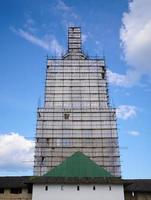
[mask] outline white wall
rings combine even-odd
[[[124,200],[124,195],[123,186],[121,185],[95,185],[95,190],[93,190],[93,185],[80,185],[80,189],[78,192],[77,187],[77,185],[63,185],[63,190],[61,190],[61,185],[34,185],[33,188],[33,193],[32,200],[77,200]],[[48,186],[48,190],[46,192],[45,187],[46,186]],[[111,186],[111,191],[110,189]]]

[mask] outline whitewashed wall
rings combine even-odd
[[[93,185],[80,185],[79,191],[78,189],[77,191],[77,185],[65,185],[61,186],[61,185],[34,185],[33,188],[33,193],[32,200],[77,200],[77,199],[80,200],[124,200],[124,195],[123,186],[121,185],[97,185],[95,186],[95,190],[93,190]],[[46,189],[46,186],[48,187],[48,190],[44,190]]]

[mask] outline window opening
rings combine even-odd
[[[32,187],[28,187],[28,193],[31,194],[32,194]]]
[[[0,188],[0,192],[1,194],[4,193],[4,188]]]
[[[61,190],[64,190],[64,188],[62,184],[61,186]]]
[[[13,194],[18,194],[22,193],[22,188],[11,188],[10,192]]]
[[[67,120],[69,119],[70,114],[68,113],[64,113],[64,119]]]
[[[77,190],[79,191],[80,190],[80,186],[77,186]]]

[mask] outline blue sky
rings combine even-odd
[[[0,24],[1,28],[0,35],[0,93],[0,175],[32,175],[34,141],[36,122],[36,109],[39,104],[43,105],[45,71],[47,55],[52,56],[58,56],[65,52],[67,47],[67,27],[71,25],[81,26],[82,30],[83,44],[83,48],[86,53],[92,56],[105,56],[108,69],[108,73],[110,100],[112,106],[117,107],[118,129],[120,148],[122,171],[123,178],[151,178],[150,165],[151,167],[151,158],[150,154],[151,144],[151,137],[150,133],[151,125],[150,121],[151,117],[150,101],[151,93],[151,68],[150,64],[151,60],[151,13],[150,15],[151,4],[151,0],[134,0],[130,2],[126,0],[89,0],[85,1],[77,0],[25,0],[16,0],[12,1],[6,0],[0,2],[0,14],[1,12]]]

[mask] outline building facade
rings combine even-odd
[[[124,200],[124,193],[123,182],[121,178],[112,176],[111,174],[102,167],[98,165],[92,160],[81,152],[76,152],[69,157],[59,165],[49,171],[43,176],[37,177],[32,181],[33,187],[32,200],[49,200],[50,198],[58,200],[62,199],[71,200],[71,196],[73,200],[79,199],[80,200],[97,200],[101,199],[106,200],[113,200],[113,196],[117,200]]]
[[[124,200],[124,196],[123,187],[122,185],[112,185],[111,183],[110,188],[108,185],[104,184],[95,186],[95,192],[94,189],[94,185],[90,185],[84,184],[78,187],[78,191],[77,189],[77,185],[71,184],[73,185],[64,185],[64,186],[61,190],[61,185],[47,185],[48,189],[49,190],[45,190],[45,185],[35,184],[33,187],[33,196],[32,200],[41,200],[46,199],[44,200],[49,200],[51,195],[52,200],[53,199],[58,200],[64,199],[69,200],[71,199],[71,196],[73,200],[79,199],[80,200],[101,200],[99,199],[108,200],[113,200],[113,196],[115,200]]]
[[[116,122],[116,116],[115,109],[110,106],[109,102],[105,60],[97,58],[95,59],[90,58],[85,55],[82,50],[81,31],[79,27],[70,27],[68,31],[68,52],[60,59],[48,59],[47,62],[46,78],[45,83],[45,98],[44,107],[38,108],[37,113],[36,142],[34,164],[34,174],[39,176],[44,174],[51,169],[58,165],[64,160],[75,152],[78,151],[82,152],[99,165],[102,166],[114,176],[120,176],[120,167],[119,150],[117,129]]]
[[[32,186],[30,185],[25,184],[28,182],[29,182],[30,178],[29,176],[22,176],[14,177],[8,176],[6,177],[0,177],[0,200],[32,200]]]
[[[27,177],[0,177],[0,200],[31,200],[46,199],[50,199],[50,196],[57,197],[54,199],[63,199],[62,194],[66,199],[70,198],[71,200],[71,195],[75,197],[79,195],[83,199],[90,196],[94,199],[99,194],[99,199],[108,199],[106,198],[100,198],[105,193],[106,197],[113,195],[111,200],[115,199],[117,200],[117,196],[123,199],[122,192],[124,195],[124,200],[151,200],[151,180],[149,179],[126,180],[121,180],[123,181],[124,191],[122,185],[120,184],[110,182],[99,185],[97,182],[89,184],[88,182],[84,184],[84,183],[79,184],[78,182],[73,184],[73,181],[69,184],[60,181],[60,185],[55,179],[55,182],[47,179],[42,182],[40,181],[36,183],[30,183],[36,178],[32,176]],[[99,192],[101,191],[101,195]],[[116,197],[115,195],[116,192]]]

